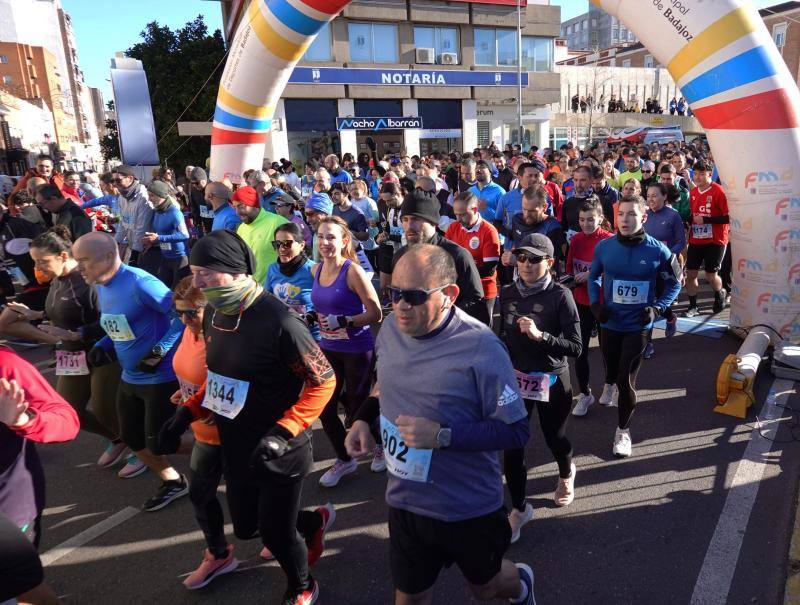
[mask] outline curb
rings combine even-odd
[[[800,494],[795,496],[795,512],[790,544],[787,558],[786,571],[786,581],[783,605],[796,605],[800,604],[800,506],[797,505],[800,498]]]

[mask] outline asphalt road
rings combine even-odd
[[[781,409],[784,420],[766,429],[777,442],[767,444],[745,464],[740,462],[750,442],[755,418],[775,380],[763,365],[756,386],[756,401],[746,422],[712,412],[716,372],[724,356],[738,348],[740,340],[727,335],[717,340],[683,333],[668,341],[656,330],[656,356],[644,363],[638,382],[641,401],[632,425],[634,457],[620,461],[610,455],[617,410],[594,406],[585,418],[571,418],[568,427],[578,469],[574,504],[558,509],[552,502],[557,470],[535,421],[528,450],[529,472],[528,495],[536,510],[535,520],[524,528],[521,540],[508,551],[509,559],[530,563],[536,574],[536,596],[539,604],[782,603],[786,572],[786,556],[795,512],[800,448],[790,432],[791,414]],[[99,437],[83,432],[73,443],[39,446],[48,481],[42,546],[47,578],[66,603],[278,603],[285,586],[279,567],[259,561],[260,543],[237,541],[227,525],[241,567],[197,592],[185,591],[180,580],[200,562],[204,545],[187,497],[154,514],[138,510],[156,488],[157,479],[149,473],[126,481],[94,464],[103,446]],[[320,487],[316,481],[335,457],[319,426],[315,428],[315,470],[307,481],[302,501],[309,508],[331,501],[337,508],[336,522],[328,536],[326,553],[312,571],[321,585],[320,604],[355,605],[392,602],[383,475],[370,473],[368,461],[333,490]],[[457,569],[444,571],[436,588],[436,604],[473,603]],[[591,359],[595,394],[602,390],[601,355],[594,347]],[[97,536],[72,551],[69,541],[86,530],[94,530]],[[49,354],[44,347],[22,353],[34,362],[43,362]],[[794,389],[783,402],[800,410],[800,397]],[[175,464],[185,471],[188,458],[176,456]],[[716,581],[730,593],[708,589]],[[761,471],[754,477],[746,471],[755,464]],[[746,494],[755,498],[751,513]]]

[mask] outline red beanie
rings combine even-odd
[[[232,201],[238,201],[250,207],[259,208],[260,206],[259,196],[255,188],[246,185],[245,187],[241,187],[235,191],[232,197]]]

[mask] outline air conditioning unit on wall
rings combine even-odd
[[[445,65],[456,65],[458,62],[458,57],[456,53],[444,52],[440,56],[440,64]]]
[[[415,51],[416,54],[415,59],[416,64],[435,64],[435,52],[433,48],[416,48]]]

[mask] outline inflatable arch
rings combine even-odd
[[[671,74],[706,132],[730,203],[733,270],[731,325],[746,328],[761,326],[785,340],[800,341],[800,164],[797,157],[800,150],[800,93],[772,39],[752,5],[736,0],[591,0],[627,25]],[[260,166],[275,107],[296,64],[325,23],[333,19],[350,0],[252,0],[233,39],[220,86],[212,131],[211,154],[211,177],[217,180],[229,175],[235,182],[246,168]]]

